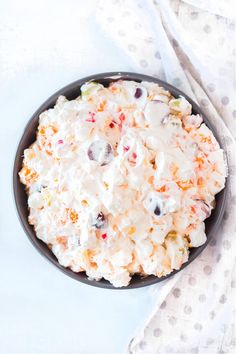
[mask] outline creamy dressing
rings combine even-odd
[[[28,195],[29,221],[34,226],[37,237],[45,242],[56,256],[60,264],[76,272],[85,271],[90,278],[98,280],[104,277],[116,287],[127,286],[133,274],[138,273],[145,275],[153,274],[159,277],[168,274],[174,269],[178,269],[188,260],[189,248],[201,246],[206,240],[204,220],[209,217],[214,205],[214,196],[225,186],[226,168],[222,151],[212,133],[203,122],[201,115],[193,115],[191,105],[184,97],[174,98],[170,93],[154,83],[119,80],[108,87],[92,82],[84,84],[81,89],[82,94],[77,99],[69,101],[61,95],[54,108],[44,112],[40,116],[36,141],[24,152],[23,167],[19,174],[21,181],[26,187]]]

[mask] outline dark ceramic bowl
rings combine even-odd
[[[60,265],[57,259],[48,247],[40,240],[36,237],[34,229],[28,222],[28,217],[27,196],[23,184],[21,184],[18,177],[18,173],[22,165],[22,158],[24,150],[35,141],[39,114],[44,111],[54,106],[59,95],[64,95],[71,100],[80,95],[80,88],[86,81],[95,81],[101,83],[106,86],[110,83],[118,79],[133,80],[139,82],[143,80],[158,83],[164,88],[170,91],[173,96],[177,97],[180,95],[185,96],[187,100],[191,103],[194,114],[199,114],[203,117],[204,121],[213,132],[216,138],[218,137],[215,127],[210,123],[197,104],[182,92],[176,88],[156,78],[136,73],[122,72],[110,72],[89,76],[74,82],[56,92],[44,103],[40,107],[33,115],[26,127],[19,143],[15,158],[13,176],[13,185],[15,201],[20,221],[28,237],[36,249],[48,260],[64,273],[69,276],[79,281],[93,286],[110,289],[117,289],[107,281],[103,279],[101,281],[89,280],[85,273],[76,273],[71,270]],[[209,218],[205,222],[206,228],[207,240],[205,244],[197,248],[191,248],[188,262],[184,263],[180,270],[174,271],[169,275],[159,278],[152,275],[143,278],[137,275],[133,276],[129,286],[118,289],[129,289],[147,286],[162,281],[175,274],[184,268],[189,264],[201,253],[217,230],[222,219],[225,207],[226,193],[226,188],[216,196],[216,207]]]

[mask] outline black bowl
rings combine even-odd
[[[112,285],[107,281],[103,279],[99,281],[89,280],[85,273],[76,273],[71,270],[60,265],[57,259],[45,243],[38,239],[32,226],[28,222],[28,216],[27,195],[24,186],[20,183],[18,175],[22,165],[23,155],[24,150],[35,141],[39,114],[44,111],[54,106],[59,95],[64,95],[70,100],[74,99],[80,95],[80,88],[85,82],[92,81],[98,82],[106,86],[110,83],[119,79],[132,80],[139,82],[144,81],[155,82],[164,88],[170,91],[173,96],[177,97],[180,95],[184,96],[192,105],[192,110],[194,114],[200,114],[203,118],[205,123],[213,132],[219,142],[219,138],[214,126],[209,121],[198,105],[182,92],[176,88],[169,84],[156,78],[136,73],[122,72],[109,72],[86,77],[74,82],[59,90],[44,102],[33,115],[26,127],[19,143],[16,154],[13,173],[13,187],[16,206],[21,223],[28,237],[37,250],[48,260],[64,273],[69,276],[79,281],[93,286],[110,289],[117,289]],[[194,260],[205,248],[217,230],[222,219],[225,207],[226,195],[226,187],[216,197],[216,206],[211,215],[205,222],[207,239],[204,245],[190,250],[189,260],[183,264],[181,268],[164,277],[159,278],[152,275],[145,277],[141,277],[137,275],[133,276],[129,285],[118,289],[128,289],[142,287],[162,281],[175,274],[184,268]]]

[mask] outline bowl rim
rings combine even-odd
[[[192,106],[192,110],[203,116],[203,121],[213,133],[222,149],[223,149],[219,136],[215,128],[204,113],[197,103],[192,100],[189,96],[174,86],[166,82],[155,77],[134,72],[118,71],[114,72],[107,72],[90,75],[74,81],[58,90],[45,100],[32,115],[25,127],[17,145],[13,168],[13,192],[17,214],[21,225],[29,240],[41,255],[62,272],[68,276],[76,280],[85,284],[101,288],[116,290],[128,290],[147,286],[155,284],[165,280],[173,276],[182,270],[194,261],[207,246],[222,220],[226,205],[226,199],[228,191],[228,179],[226,175],[225,188],[217,195],[221,194],[221,204],[217,203],[218,213],[216,219],[210,231],[207,235],[207,239],[205,243],[199,247],[195,248],[195,252],[191,257],[191,253],[187,261],[178,269],[165,276],[159,277],[152,275],[144,277],[137,276],[138,279],[130,282],[128,286],[122,287],[115,287],[109,282],[103,279],[99,281],[93,279],[91,280],[86,276],[82,275],[60,265],[51,251],[50,257],[42,248],[42,241],[37,238],[36,234],[23,214],[23,208],[21,205],[21,200],[18,187],[19,182],[18,171],[18,163],[24,159],[20,155],[22,152],[25,135],[30,127],[34,122],[38,122],[39,114],[49,108],[54,106],[59,95],[66,95],[69,90],[76,89],[80,92],[80,87],[86,82],[94,81],[97,82],[105,80],[112,82],[118,80],[131,80],[139,82],[144,81],[154,82],[171,92],[174,97],[181,96],[185,97]],[[23,183],[21,188],[24,188]],[[27,198],[26,192],[24,192],[26,197]]]

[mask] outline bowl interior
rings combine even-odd
[[[58,263],[57,259],[48,247],[40,240],[36,237],[34,229],[28,222],[28,216],[27,195],[23,186],[20,182],[18,176],[22,163],[24,150],[35,141],[39,114],[45,110],[53,107],[59,95],[64,95],[70,100],[74,99],[80,95],[80,88],[86,81],[95,81],[107,86],[112,82],[119,79],[132,80],[139,82],[144,81],[154,82],[165,88],[171,92],[173,96],[177,97],[180,95],[185,96],[188,101],[192,104],[192,109],[193,113],[202,115],[205,123],[213,132],[216,138],[218,138],[217,132],[211,124],[198,105],[182,92],[176,88],[156,78],[140,74],[123,72],[121,73],[113,72],[90,76],[77,81],[61,89],[51,96],[33,115],[25,129],[17,149],[14,166],[13,175],[13,186],[16,205],[20,221],[26,233],[30,240],[39,252],[63,272],[69,276],[79,281],[98,287],[113,289],[117,289],[107,281],[103,279],[101,281],[89,280],[85,273],[75,273],[69,269],[62,266]],[[153,284],[161,281],[173,275],[188,265],[201,253],[216,231],[222,218],[225,207],[226,187],[216,197],[216,207],[212,212],[211,216],[205,221],[207,240],[205,244],[197,248],[191,248],[188,262],[184,263],[180,270],[173,271],[171,274],[164,277],[158,278],[154,276],[141,277],[137,275],[133,276],[130,284],[126,287],[118,289],[127,289],[141,287]]]

